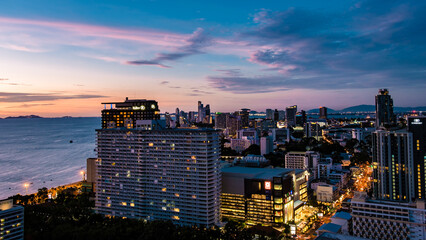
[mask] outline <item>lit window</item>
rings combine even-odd
[[[176,212],[180,212],[180,210],[181,209],[177,208],[172,209]]]
[[[133,207],[136,205],[134,203],[130,203],[130,206]]]
[[[150,147],[154,146],[154,143],[150,143],[148,144]]]
[[[179,220],[180,219],[179,216],[173,216],[172,218],[176,220]]]
[[[162,207],[162,210],[167,210],[167,208],[166,207]]]
[[[122,202],[123,207],[124,206],[127,206],[127,203],[126,202]]]

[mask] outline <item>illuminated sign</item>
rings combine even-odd
[[[264,185],[265,183],[265,190],[271,190],[271,182],[269,181],[265,181]]]
[[[297,228],[295,224],[290,224],[290,234],[292,235],[296,235],[296,232]]]
[[[421,124],[423,123],[419,120],[421,119],[414,119],[412,123],[413,124]]]

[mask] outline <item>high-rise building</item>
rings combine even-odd
[[[288,126],[294,126],[296,123],[296,117],[297,109],[297,105],[295,105],[286,108],[286,119]]]
[[[241,125],[241,117],[237,114],[228,114],[226,120],[226,126],[228,130],[228,134],[231,135],[236,135],[236,132],[242,128]]]
[[[9,240],[15,240],[24,239],[24,207],[17,205],[13,205],[13,199],[0,200],[0,239]]]
[[[278,120],[279,120],[282,121],[280,120],[285,120],[285,111],[283,110],[278,110]]]
[[[170,128],[172,125],[172,120],[170,115],[169,112],[165,112],[165,115],[166,127]]]
[[[413,176],[414,171],[413,166],[413,138],[412,133],[403,130],[393,131],[378,130],[373,133],[372,138],[373,162],[373,196],[377,199],[389,200],[407,202],[414,199],[415,193],[414,189]]]
[[[279,121],[279,112],[276,108],[274,111],[273,118],[274,121]]]
[[[166,129],[162,121],[157,119],[157,114],[153,113],[150,119],[138,120],[132,117],[143,115],[137,111],[148,111],[140,108],[134,109],[133,106],[155,105],[151,109],[158,111],[157,102],[144,100],[125,101],[133,103],[126,109],[117,110],[123,103],[115,103],[116,108],[103,111],[103,116],[109,116],[113,113],[123,112],[136,124],[123,127],[105,127],[97,130],[97,153],[96,212],[102,214],[110,216],[134,218],[149,220],[169,220],[180,225],[197,225],[212,226],[220,223],[219,203],[221,184],[221,178],[219,166],[219,160],[220,152],[218,131],[211,129]]]
[[[218,129],[225,129],[227,127],[226,123],[227,115],[228,117],[229,113],[224,113],[216,112],[215,117],[215,128]]]
[[[212,122],[212,120],[210,110],[210,106],[211,105],[207,104],[204,110],[205,115],[204,116],[203,123],[211,124]]]
[[[407,123],[408,131],[412,133],[413,137],[413,170],[415,198],[418,199],[425,199],[426,195],[426,141],[426,116],[409,116],[407,119]]]
[[[306,113],[304,110],[299,111],[301,112],[296,113],[296,122],[295,122],[297,126],[305,127],[304,126],[307,120]]]
[[[273,140],[271,136],[263,136],[265,137],[261,137],[260,141],[260,145],[261,155],[269,154],[270,153],[274,151],[273,147],[274,145]]]
[[[319,118],[322,119],[327,119],[327,107],[320,107],[319,110]]]
[[[273,118],[273,110],[271,109],[266,109],[266,119],[268,119],[272,120]]]
[[[198,113],[197,122],[202,122],[205,116],[205,110],[203,105],[201,101],[198,101]]]
[[[376,129],[395,123],[395,116],[393,112],[393,101],[387,89],[380,89],[378,93],[375,98],[376,114]]]
[[[242,128],[248,128],[249,126],[249,119],[250,109],[244,108],[242,110],[241,108],[239,115],[241,116],[241,120]]]

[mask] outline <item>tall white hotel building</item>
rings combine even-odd
[[[218,132],[212,129],[190,128],[169,129],[165,128],[164,121],[161,121],[157,102],[152,100],[130,100],[126,98],[126,102],[114,103],[105,103],[105,108],[102,112],[102,129],[97,129],[97,151],[96,212],[109,216],[135,218],[149,220],[170,220],[176,224],[183,225],[201,225],[209,227],[220,223],[220,206],[221,178],[219,162],[220,153]]]

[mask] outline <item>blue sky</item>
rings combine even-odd
[[[162,111],[172,111],[176,107],[186,110],[194,110],[198,100],[211,104],[213,111],[231,111],[245,107],[261,111],[268,107],[282,109],[294,103],[307,110],[322,105],[337,109],[353,105],[374,103],[374,96],[379,88],[389,88],[396,106],[426,106],[426,50],[425,45],[426,3],[419,1],[384,1],[380,0],[346,1],[216,1],[62,1],[58,3],[50,1],[14,1],[0,1],[0,112],[0,116],[30,113],[52,116],[70,115],[98,116],[102,101],[120,100],[126,97],[156,99]]]

